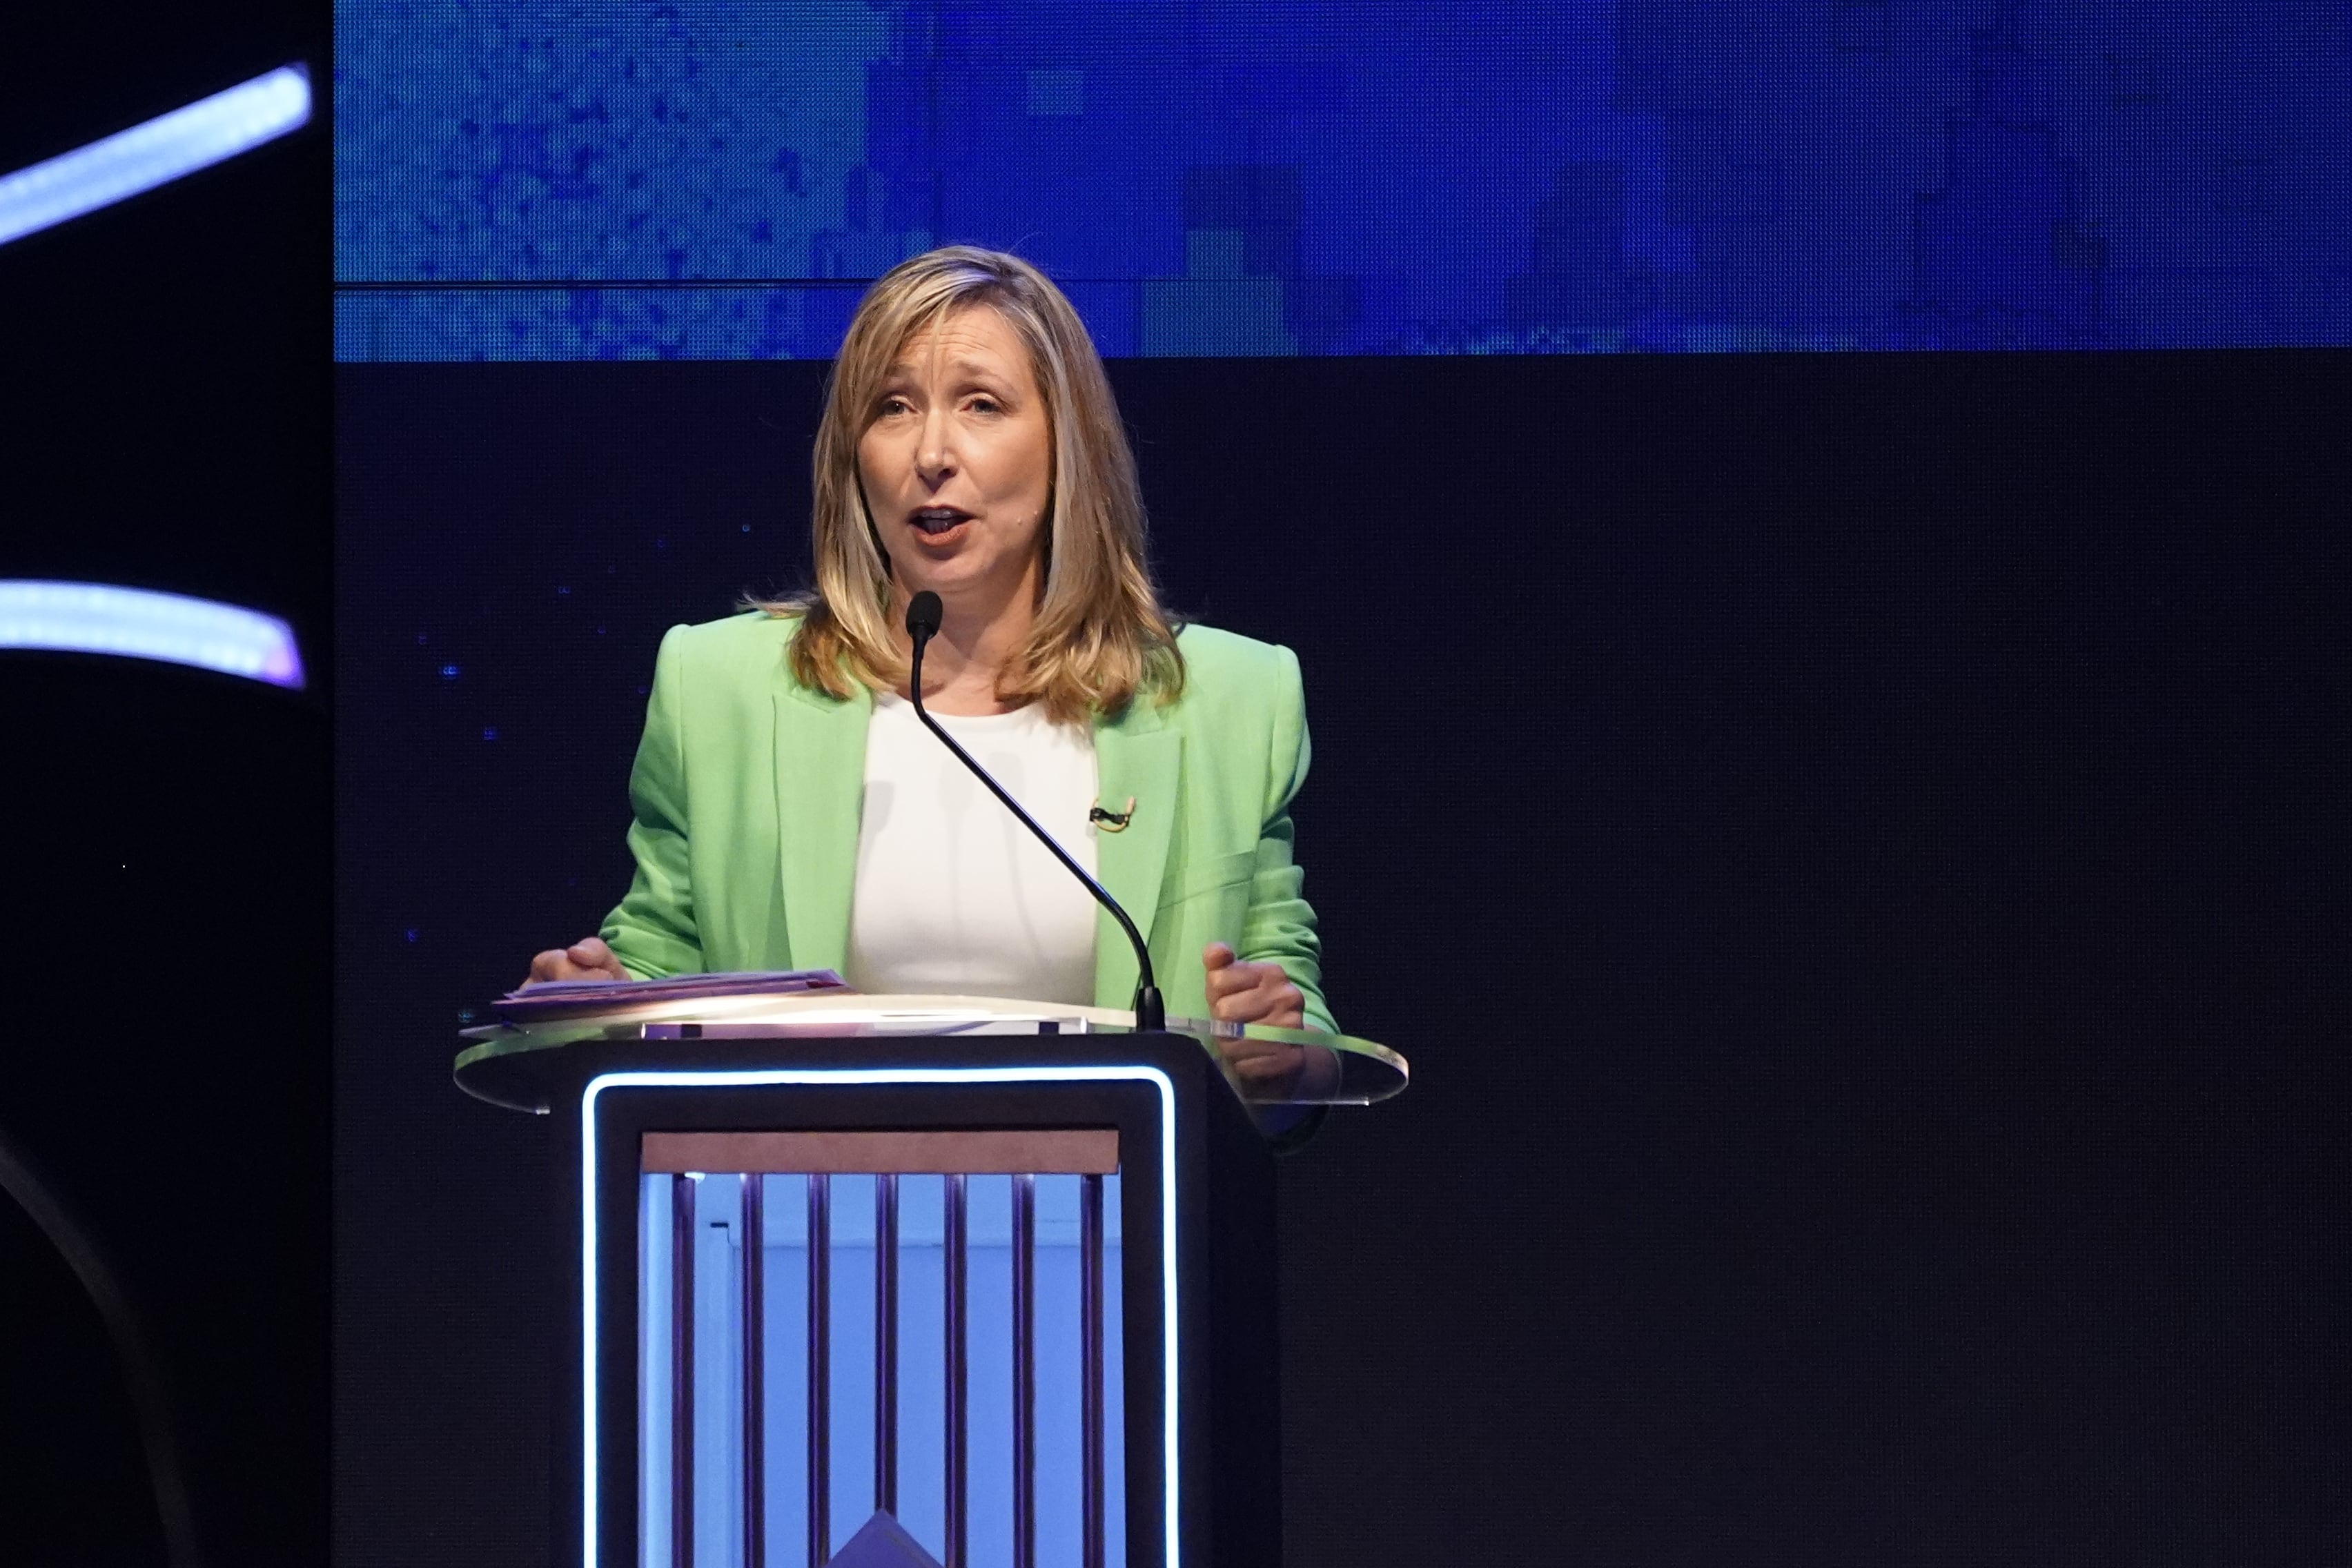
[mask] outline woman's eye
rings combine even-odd
[[[984,414],[994,414],[1002,411],[999,405],[993,398],[983,396],[973,398],[969,405],[973,412]]]
[[[897,396],[884,398],[879,407],[879,414],[886,416],[897,415],[908,411],[909,405],[904,398]]]

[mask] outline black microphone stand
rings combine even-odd
[[[905,621],[912,648],[909,690],[916,716],[1041,842],[1116,921],[1131,944],[1139,967],[1139,983],[1131,1003],[1139,1032],[1161,1032],[1165,1026],[1164,1006],[1145,941],[1121,905],[925,710],[921,690],[922,665],[927,644],[940,629],[943,609],[936,594],[925,591],[913,596]]]

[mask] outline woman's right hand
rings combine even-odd
[[[526,985],[545,982],[590,979],[625,980],[629,977],[604,941],[592,935],[564,949],[544,951],[534,956]]]

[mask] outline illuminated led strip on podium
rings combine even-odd
[[[599,1558],[598,1482],[601,1466],[597,1386],[599,1321],[598,1282],[600,1252],[606,1240],[599,1232],[597,1100],[607,1090],[803,1085],[992,1084],[1143,1081],[1156,1090],[1160,1108],[1160,1268],[1162,1297],[1161,1402],[1164,1553],[1166,1568],[1182,1568],[1180,1544],[1179,1384],[1175,1087],[1160,1068],[1140,1063],[989,1068],[696,1068],[622,1070],[600,1074],[586,1085],[581,1100],[582,1431],[582,1568],[620,1568]],[[821,1232],[812,1232],[813,1260],[824,1246]]]
[[[299,128],[311,118],[311,90],[306,68],[298,64],[284,67],[94,142],[0,177],[0,245],[63,223],[240,154]]]
[[[70,651],[148,659],[200,668],[296,689],[305,686],[304,669],[292,630],[285,621],[254,610],[190,596],[96,584],[47,581],[0,580],[0,647]]]

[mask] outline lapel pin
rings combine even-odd
[[[1125,812],[1115,813],[1105,809],[1098,802],[1090,808],[1087,818],[1090,825],[1098,826],[1102,832],[1116,833],[1125,830],[1135,812],[1137,804],[1135,796],[1127,799]]]

